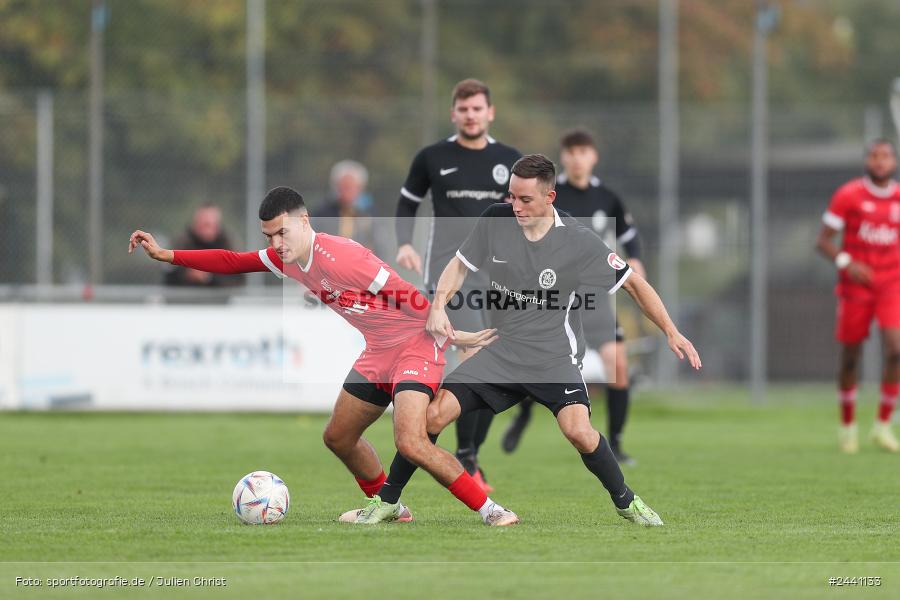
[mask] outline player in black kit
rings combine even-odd
[[[598,161],[597,145],[593,137],[587,130],[577,129],[565,133],[560,140],[563,174],[557,177],[555,208],[576,218],[606,241],[613,237],[624,250],[629,266],[642,276],[646,275],[640,256],[641,247],[639,234],[631,215],[618,195],[592,173]],[[620,464],[635,464],[634,460],[622,450],[621,438],[627,418],[630,396],[627,359],[622,330],[610,305],[602,303],[590,310],[581,310],[580,315],[587,347],[599,350],[606,374],[608,436],[612,450]],[[530,419],[533,401],[521,402],[519,412],[510,424],[503,437],[502,446],[506,452],[513,452],[518,445],[522,434]],[[591,294],[589,287],[585,292]]]
[[[621,516],[643,526],[663,525],[661,518],[629,488],[606,439],[590,423],[590,401],[576,358],[583,341],[568,321],[580,288],[587,285],[610,294],[622,287],[632,296],[644,314],[666,334],[670,350],[697,370],[701,367],[700,357],[689,340],[678,331],[654,289],[601,241],[595,233],[570,216],[559,214],[554,208],[556,175],[553,163],[542,155],[527,155],[513,165],[507,203],[490,206],[440,276],[425,328],[433,335],[453,338],[454,332],[445,307],[470,273],[485,273],[495,294],[487,300],[498,339],[484,348],[446,377],[435,399],[428,405],[426,429],[413,447],[435,442],[441,431],[461,414],[486,408],[498,413],[530,396],[553,412],[561,431],[579,453],[584,465],[602,482]],[[427,452],[418,452],[407,457],[443,483],[452,481],[459,466],[433,459]],[[391,515],[391,509],[377,495],[372,499],[373,513]],[[516,514],[503,508],[502,525],[518,522]],[[413,473],[409,470],[396,482],[403,485]]]
[[[427,292],[432,293],[437,277],[448,263],[471,228],[473,222],[487,207],[505,199],[511,166],[521,155],[517,150],[496,141],[487,134],[495,113],[488,86],[478,80],[466,79],[455,85],[452,95],[451,119],[457,130],[455,135],[420,150],[414,159],[400,195],[396,213],[396,230],[399,248],[397,258],[398,265],[422,274],[423,261],[412,245],[414,218],[420,204],[430,189],[434,215],[428,236],[424,266],[424,282]],[[477,461],[477,449],[483,442],[493,417],[489,410],[468,415],[457,423],[457,457],[467,470],[488,491],[492,490],[486,483]],[[453,327],[467,331],[480,331],[486,328],[483,312],[461,301],[459,307],[449,312]],[[464,299],[471,293],[480,293],[488,283],[482,278],[475,276],[460,291]],[[462,363],[473,351],[459,351],[456,356]]]

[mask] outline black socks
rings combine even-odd
[[[460,415],[456,422],[457,440],[457,450],[464,451],[472,449],[477,456],[478,449],[484,441],[486,437],[494,415],[492,410],[486,408],[464,413]]]
[[[397,452],[391,464],[387,478],[378,494],[382,501],[393,504],[398,502],[404,488],[418,467]],[[429,434],[429,438],[432,443],[435,443],[439,435]]]
[[[634,494],[625,483],[623,474],[607,440],[601,436],[599,444],[593,452],[581,455],[582,460],[587,468],[597,477],[609,493],[616,507],[622,509],[627,508],[634,498]]]
[[[629,388],[616,389],[607,385],[606,391],[607,395],[607,410],[609,430],[609,438],[610,444],[613,449],[618,451],[620,447],[621,436],[625,425],[629,404]]]
[[[494,418],[495,414],[491,409],[485,409],[474,412],[478,417],[476,426],[474,439],[475,443],[474,447],[477,455],[478,451],[483,444],[487,436],[490,427]]]

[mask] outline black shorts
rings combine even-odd
[[[489,407],[496,414],[517,404],[529,396],[549,409],[555,416],[565,407],[574,404],[582,404],[590,410],[591,406],[585,383],[578,366],[569,360],[558,360],[550,364],[524,370],[522,366],[513,364],[505,360],[489,347],[484,348],[446,377],[441,387],[453,393],[461,404],[462,413]]]
[[[356,398],[377,406],[386,407],[393,401],[393,395],[406,390],[412,390],[427,394],[430,400],[434,398],[434,392],[429,386],[417,381],[400,381],[393,386],[392,393],[387,390],[388,386],[382,383],[371,382],[363,375],[352,368],[343,382],[343,389]]]

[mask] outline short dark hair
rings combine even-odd
[[[866,145],[866,149],[865,153],[867,157],[872,152],[875,147],[883,145],[889,146],[891,149],[893,154],[896,156],[897,152],[894,144],[889,138],[880,137],[872,140]]]
[[[564,133],[560,140],[560,145],[562,149],[568,149],[579,146],[586,146],[594,148],[596,151],[597,147],[594,137],[588,130],[581,128],[570,130]]]
[[[288,187],[280,186],[272,189],[267,193],[262,202],[259,209],[259,219],[262,221],[269,221],[283,214],[299,209],[305,209],[305,204],[301,195],[296,191]]]
[[[556,169],[554,163],[544,155],[540,154],[530,154],[522,157],[514,164],[511,170],[513,174],[521,178],[528,179],[536,178],[547,187],[547,190],[555,188],[556,174]]]
[[[479,94],[483,94],[487,101],[488,106],[492,105],[490,91],[487,85],[480,80],[469,78],[459,82],[454,86],[451,97],[451,106],[455,104],[458,100],[464,100]]]

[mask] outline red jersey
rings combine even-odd
[[[873,271],[872,288],[876,289],[900,279],[900,186],[894,181],[884,188],[876,187],[868,177],[851,180],[835,192],[828,209],[823,216],[823,222],[834,230],[843,231],[842,250],[847,252],[854,260],[868,265]],[[849,286],[860,287],[857,283],[851,281],[845,269],[839,273],[838,293],[845,291]]]
[[[280,278],[288,277],[301,283],[314,293],[328,306],[363,334],[368,348],[395,346],[424,331],[430,303],[414,286],[403,279],[389,266],[360,244],[347,238],[315,232],[312,240],[310,256],[306,264],[284,264],[273,248],[252,252],[237,253],[225,250],[175,250],[173,264],[216,273],[238,273],[270,271]]]

